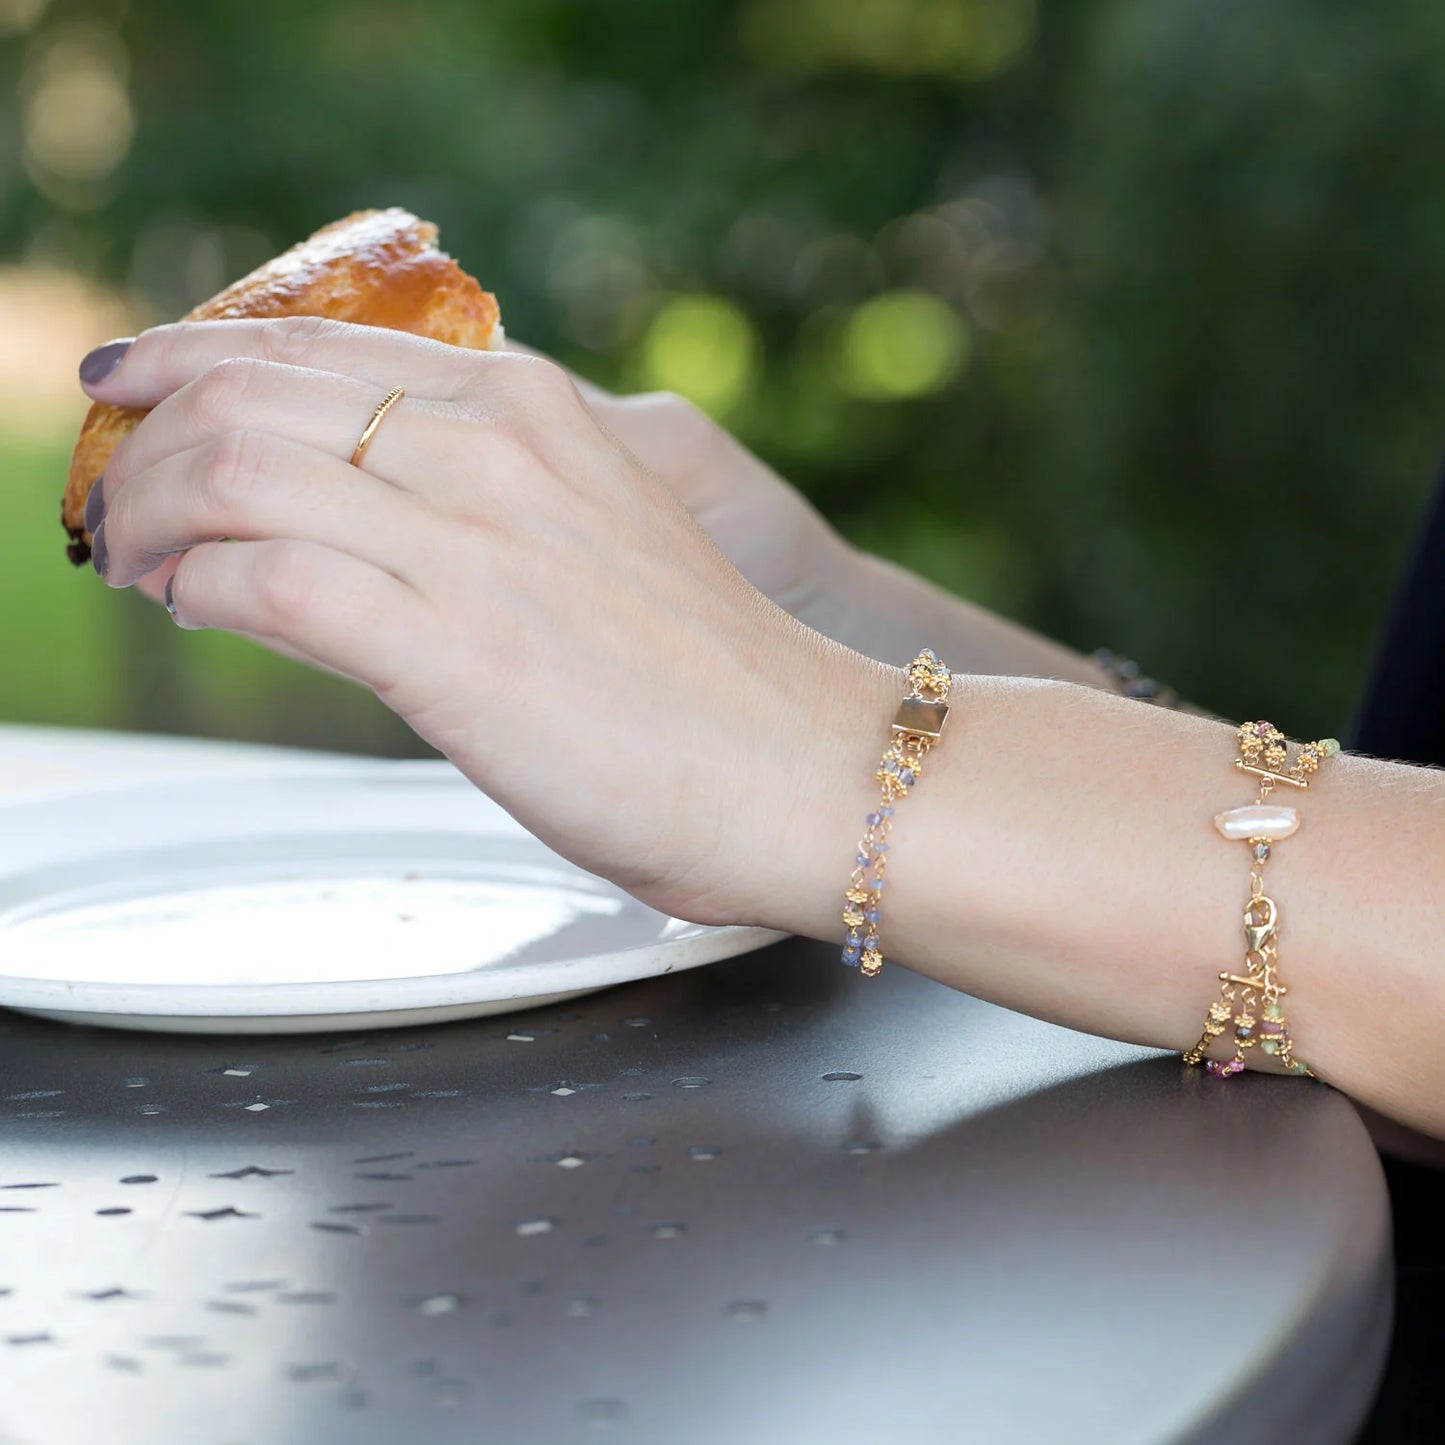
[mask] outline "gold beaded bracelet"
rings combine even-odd
[[[909,688],[891,724],[891,740],[875,775],[883,793],[878,808],[868,814],[845,897],[843,921],[848,932],[841,956],[845,965],[859,968],[865,977],[876,977],[883,965],[879,929],[894,805],[906,795],[921,774],[923,760],[941,736],[948,716],[952,674],[931,649],[925,648],[912,660],[907,673]]]
[[[1246,949],[1243,973],[1220,972],[1221,997],[1211,1004],[1200,1040],[1181,1057],[1188,1066],[1204,1063],[1209,1073],[1224,1080],[1245,1069],[1245,1051],[1256,1046],[1278,1059],[1290,1073],[1314,1077],[1313,1071],[1296,1056],[1281,1000],[1287,990],[1279,980],[1277,965],[1278,907],[1264,892],[1263,874],[1274,843],[1297,832],[1300,823],[1297,809],[1266,801],[1277,784],[1304,791],[1324,760],[1340,752],[1340,743],[1331,737],[1303,745],[1293,765],[1281,772],[1288,756],[1285,736],[1269,722],[1242,723],[1237,732],[1239,756],[1233,766],[1260,779],[1255,803],[1223,811],[1213,818],[1215,829],[1226,839],[1247,841],[1251,849],[1251,891],[1243,915]],[[1228,1060],[1205,1059],[1206,1052],[1232,1018],[1234,1057]]]

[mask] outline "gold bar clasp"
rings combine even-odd
[[[948,704],[941,701],[930,701],[911,695],[904,698],[890,727],[893,733],[936,742],[942,734],[949,712]]]

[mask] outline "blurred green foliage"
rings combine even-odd
[[[361,0],[198,5],[172,0],[0,0],[0,195],[0,256],[64,266],[138,290],[157,319],[172,316],[324,222],[360,206],[402,204],[441,224],[443,244],[500,296],[507,328],[608,385],[688,391],[804,489],[851,538],[1083,649],[1110,645],[1225,715],[1271,715],[1296,734],[1345,725],[1398,561],[1441,443],[1445,355],[1445,10],[1434,0],[1267,6],[1248,0],[445,0],[402,6]],[[368,698],[226,638],[177,634],[155,610],[67,573],[54,517],[69,436],[47,449],[0,442],[0,603],[6,615],[0,717],[160,727],[404,752],[409,737]]]

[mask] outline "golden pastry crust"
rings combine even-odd
[[[189,312],[182,320],[311,315],[401,330],[462,347],[488,349],[502,340],[497,299],[436,246],[438,227],[400,208],[357,211],[326,226]],[[66,553],[77,566],[89,560],[91,539],[83,524],[86,498],[118,442],[144,418],[147,411],[94,403],[86,416],[71,461],[60,519],[71,539]]]

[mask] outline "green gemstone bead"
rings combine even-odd
[[[1329,757],[1333,756],[1341,751],[1341,745],[1337,739],[1331,738],[1321,739],[1318,745],[1319,749],[1324,756]]]
[[[1289,1067],[1290,1072],[1298,1074],[1302,1074],[1307,1072],[1307,1066],[1299,1060],[1291,1060]]]
[[[1267,1038],[1261,1041],[1260,1046],[1266,1054],[1274,1054],[1278,1051],[1279,1045],[1277,1040],[1271,1038]]]
[[[1280,1021],[1284,1017],[1282,1009],[1276,1004],[1271,1003],[1265,1005],[1262,1012],[1264,1018],[1273,1021]]]

